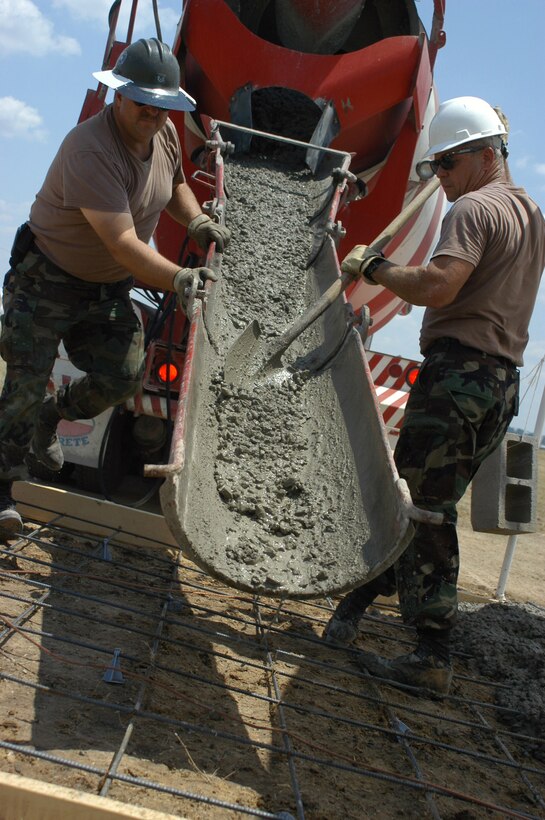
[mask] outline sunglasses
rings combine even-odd
[[[156,108],[161,111],[164,111],[169,112],[169,109],[164,109],[149,103],[137,102],[133,100],[130,101],[136,106],[141,108],[142,107],[149,107]]]
[[[439,160],[425,160],[417,164],[416,169],[417,173],[421,179],[426,180],[437,174],[440,168],[447,171],[452,170],[456,164],[456,157],[460,155],[478,152],[484,150],[486,146],[480,146],[476,147],[470,147],[456,151],[453,151],[443,155]]]

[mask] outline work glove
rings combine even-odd
[[[373,279],[373,271],[381,264],[385,261],[384,255],[380,252],[366,245],[356,245],[343,260],[341,264],[341,271],[350,275],[356,279],[361,277],[369,284],[375,285],[379,284]]]
[[[199,288],[206,280],[217,281],[218,278],[214,271],[206,267],[198,267],[194,268],[184,268],[179,270],[174,276],[173,285],[174,289],[177,294],[180,304],[185,313],[187,312],[190,299],[194,298]]]
[[[225,226],[214,221],[207,215],[203,213],[193,219],[189,224],[187,228],[187,232],[190,238],[195,240],[203,250],[207,250],[209,244],[215,241],[217,252],[222,253],[229,243],[230,239],[230,230]]]

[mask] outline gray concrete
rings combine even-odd
[[[460,606],[459,619],[453,631],[453,645],[455,650],[469,656],[474,672],[496,681],[495,697],[497,704],[505,710],[500,713],[500,717],[508,726],[510,730],[528,736],[527,745],[528,753],[545,762],[544,732],[545,716],[545,609],[532,603],[520,604],[490,604],[481,606],[465,603]],[[531,738],[536,738],[539,742],[533,743]]]
[[[223,361],[233,342],[251,320],[258,318],[265,340],[279,336],[336,277],[338,264],[332,241],[328,236],[314,265],[306,271],[307,255],[323,241],[323,225],[318,225],[318,238],[308,222],[332,192],[330,180],[318,181],[296,161],[247,159],[226,164],[226,180],[229,192],[226,214],[234,238],[223,260],[222,277],[208,306],[206,325],[198,336],[198,356],[184,471],[165,482],[160,495],[168,523],[191,559],[215,576],[239,588],[270,595],[301,598],[340,592],[375,576],[397,557],[411,529],[374,395],[361,340],[353,329],[347,345],[332,367],[318,375],[303,368],[308,351],[333,349],[347,328],[344,300],[340,300],[294,342],[284,356],[284,367],[268,377],[256,376],[237,389],[223,379]]]
[[[537,467],[538,451],[536,438],[512,433],[507,433],[502,443],[482,464],[472,482],[471,519],[473,529],[477,531],[513,535],[537,531]]]

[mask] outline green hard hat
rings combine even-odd
[[[129,45],[120,55],[113,69],[104,71],[93,72],[93,76],[102,83],[135,102],[164,109],[188,111],[194,110],[196,105],[195,100],[180,87],[180,70],[178,62],[168,45],[155,38],[141,39]]]

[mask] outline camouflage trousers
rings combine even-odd
[[[131,278],[118,283],[104,284],[84,282],[62,271],[36,251],[32,250],[5,277],[3,295],[4,312],[0,337],[0,354],[6,363],[6,376],[0,400],[0,480],[26,477],[24,462],[47,388],[59,345],[62,341],[72,364],[86,374],[59,389],[57,396],[58,410],[63,418],[70,420],[91,418],[133,396],[139,388],[143,369],[143,332],[130,300]]]
[[[399,475],[406,480],[415,506],[444,513],[443,525],[416,524],[414,537],[395,565],[369,584],[377,594],[391,595],[397,590],[404,620],[422,630],[449,630],[455,622],[457,611],[457,583],[459,564],[456,504],[462,497],[481,463],[500,444],[517,409],[519,376],[517,368],[507,360],[494,357],[461,345],[454,340],[445,339],[435,344],[428,353],[410,394],[394,457]]]

